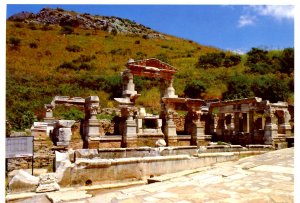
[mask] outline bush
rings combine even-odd
[[[29,44],[30,48],[37,48],[38,47],[37,43],[33,42]]]
[[[29,23],[28,27],[32,30],[37,30],[36,24],[32,23]]]
[[[115,36],[116,34],[117,36],[118,32],[116,29],[112,29],[111,32],[111,34]]]
[[[74,63],[70,62],[65,62],[58,67],[57,68],[58,70],[62,68],[66,69],[77,70],[79,69],[77,67]]]
[[[80,55],[80,57],[76,59],[75,58],[72,62],[76,63],[80,63],[89,62],[97,58],[96,57],[95,55],[90,56],[84,55]]]
[[[79,65],[79,69],[82,70],[82,69],[87,70],[91,70],[95,69],[93,65],[91,64],[83,63]]]
[[[9,45],[14,49],[18,49],[21,43],[21,39],[15,37],[11,37],[10,39],[9,37]]]
[[[265,75],[257,78],[256,77],[256,81],[252,84],[252,90],[256,96],[263,98],[264,100],[268,100],[271,102],[283,101],[287,101],[291,90],[290,89],[291,82],[289,79],[279,78],[275,76],[277,75]]]
[[[285,49],[284,49],[279,59],[280,61],[281,68],[281,72],[290,74],[294,72],[294,48],[287,48]]]
[[[68,45],[67,47],[66,45],[66,50],[70,52],[78,52],[82,51],[82,48],[80,46],[76,45]]]
[[[145,58],[146,56],[147,58],[147,54],[142,52],[138,52],[136,53],[137,59],[138,60],[140,60]]]
[[[24,26],[24,24],[19,22],[17,22],[13,25],[18,28],[23,28]]]
[[[162,62],[169,63],[170,63],[169,59],[166,54],[162,53],[159,54],[154,57],[156,58],[162,61]]]
[[[194,98],[202,98],[202,94],[204,93],[206,89],[206,85],[200,80],[196,80],[198,79],[190,81],[185,87],[184,92],[184,93],[187,97]]]
[[[49,24],[44,24],[46,25],[43,25],[41,29],[42,31],[46,31],[53,30],[52,26],[51,28]]]
[[[73,34],[74,32],[74,28],[73,27],[68,25],[64,25],[64,27],[63,25],[60,31],[61,34]]]
[[[228,90],[224,93],[223,97],[225,100],[232,99],[238,99],[245,98],[253,96],[253,94],[251,90],[252,80],[246,75],[235,75],[231,77],[228,82]]]
[[[84,119],[85,115],[84,113],[76,108],[72,107],[74,108],[71,108],[67,111],[62,113],[61,115],[63,119],[68,120],[73,120],[78,121]]]
[[[231,67],[237,65],[241,62],[241,56],[237,55],[232,55],[226,56],[224,52],[221,52],[217,53],[208,53],[205,55],[200,56],[196,65],[196,67],[201,68],[207,69],[208,68],[216,68],[224,66],[225,67]]]

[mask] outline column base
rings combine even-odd
[[[87,144],[87,148],[90,149],[99,149],[99,144],[101,143],[97,140],[91,140],[89,139]]]
[[[167,146],[177,146],[178,144],[178,142],[177,137],[170,137],[166,139]]]

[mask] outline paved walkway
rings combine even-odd
[[[116,189],[105,191],[102,190],[90,192],[84,191],[59,191],[41,195],[25,200],[20,200],[15,202],[30,203],[37,202],[44,203],[48,203],[50,198],[54,202],[91,203],[104,203],[108,202],[115,203],[155,202],[162,203],[178,203],[211,202],[250,203],[273,202],[279,203],[294,202],[294,148],[282,149],[284,150],[273,151],[265,154],[244,158],[234,162],[229,162],[217,164],[206,170],[195,170],[193,174],[175,177],[169,174],[166,181],[139,186],[132,186],[125,189]],[[80,200],[74,200],[77,195]],[[91,193],[94,195],[92,198]]]
[[[174,202],[178,203],[201,202],[245,202],[249,203],[270,202],[294,202],[294,148],[286,149],[275,151],[260,155],[240,159],[240,161],[223,163],[215,165],[211,170],[200,172],[181,177],[174,178],[168,181],[133,187],[104,194],[100,194],[88,199],[79,201],[86,203],[111,202],[115,203],[148,202],[170,203]]]

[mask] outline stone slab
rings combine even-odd
[[[47,197],[49,198],[52,203],[58,203],[64,201],[66,202],[71,201],[83,199],[92,197],[92,195],[91,194],[87,194],[87,191],[66,191],[62,192],[57,192],[47,193]]]
[[[295,174],[294,173],[294,168],[278,166],[270,165],[262,165],[249,169],[255,171],[260,171],[276,173]]]

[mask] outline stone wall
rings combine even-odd
[[[91,156],[90,158],[74,158],[72,164],[69,159],[70,154],[60,155],[59,156],[64,158],[57,163],[57,170],[59,185],[65,187],[79,185],[110,183],[124,181],[144,180],[150,177],[155,176],[182,171],[182,170],[193,169],[208,166],[220,162],[238,160],[238,154],[226,152],[228,153],[216,153],[198,154],[191,156],[187,154],[181,155],[153,156],[147,157],[135,157],[127,158],[107,159],[103,159]]]

